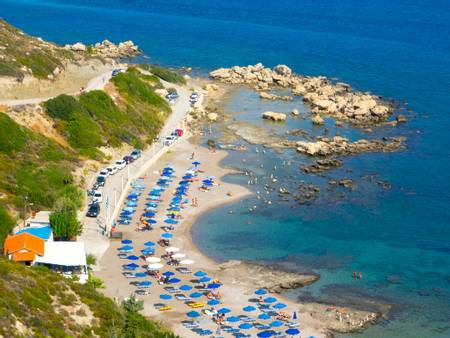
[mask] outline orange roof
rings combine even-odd
[[[4,250],[5,254],[13,254],[17,252],[22,250],[26,250],[42,256],[44,255],[44,245],[45,241],[37,236],[32,235],[28,233],[22,233],[18,235],[8,236],[5,241],[4,246]]]
[[[34,261],[35,259],[35,253],[31,251],[20,251],[12,254],[12,260],[15,261]]]

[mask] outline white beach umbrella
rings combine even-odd
[[[169,247],[164,250],[167,252],[177,252],[181,249],[174,247]]]
[[[182,253],[177,253],[175,254],[171,257],[177,259],[182,258],[186,256],[186,254]]]
[[[146,258],[146,261],[150,263],[158,263],[162,260],[160,258],[156,257],[150,257]]]
[[[184,260],[180,261],[180,264],[185,265],[190,265],[194,263],[194,261],[189,259]]]
[[[159,263],[152,263],[154,264],[149,264],[147,268],[149,269],[147,270],[158,270],[162,268],[163,266],[163,264]]]

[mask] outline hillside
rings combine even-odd
[[[112,300],[97,292],[91,284],[81,285],[54,273],[42,267],[32,268],[0,259],[0,337],[103,337],[107,338],[114,337],[134,337],[171,338],[176,336],[164,329],[157,323],[146,319],[138,313],[139,305],[133,302],[123,303],[120,307]]]

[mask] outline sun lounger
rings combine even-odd
[[[154,304],[154,307],[158,310],[161,308],[168,306],[167,305],[163,303],[156,303],[158,304]]]
[[[200,308],[205,306],[205,304],[200,302],[189,301],[185,303],[187,305],[192,308]]]
[[[184,267],[180,267],[180,268],[175,269],[181,273],[186,274],[188,274],[193,273],[191,272],[193,271],[188,268]]]
[[[170,306],[166,306],[158,309],[160,312],[164,312],[171,311],[173,308]]]
[[[224,329],[225,332],[230,333],[236,333],[240,332],[240,330],[236,328],[231,328],[227,329]]]
[[[189,329],[198,328],[199,326],[199,322],[189,321],[185,321],[181,323],[183,324],[182,325],[187,328]]]
[[[260,323],[255,323],[254,326],[256,328],[259,330],[267,330],[271,328],[269,325],[265,325]]]
[[[175,297],[177,300],[184,301],[190,301],[193,299],[189,297],[184,295],[185,294],[176,294]]]
[[[286,325],[291,328],[294,328],[299,326],[301,325],[297,322],[288,322]]]
[[[178,288],[172,287],[170,286],[166,286],[168,287],[164,287],[164,291],[165,290],[170,293],[179,293],[182,291]]]

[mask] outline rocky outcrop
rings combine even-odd
[[[351,155],[366,152],[387,152],[394,151],[403,146],[405,138],[401,137],[391,138],[390,141],[374,140],[370,140],[362,139],[351,143],[347,138],[336,136],[332,138],[320,137],[314,142],[302,141],[296,142],[297,151],[301,153],[313,156],[334,156]]]
[[[343,163],[341,160],[333,158],[327,158],[323,159],[319,159],[317,160],[312,164],[308,166],[304,165],[301,166],[301,170],[305,173],[318,173],[335,168],[339,167],[343,165]]]
[[[325,123],[323,118],[320,115],[316,114],[312,116],[311,120],[314,125],[323,125]]]
[[[335,83],[326,77],[311,77],[294,74],[290,68],[284,65],[279,65],[272,69],[266,68],[260,63],[244,67],[235,66],[231,68],[221,68],[211,72],[210,77],[216,80],[232,84],[243,84],[252,86],[258,90],[266,90],[272,87],[279,87],[290,88],[293,95],[303,96],[303,101],[310,106],[313,113],[318,114],[329,115],[338,120],[350,122],[359,125],[366,125],[384,122],[393,112],[394,108],[393,104],[373,94],[355,91],[347,84],[340,82]],[[264,91],[260,93],[260,97],[264,99],[279,99],[280,97],[268,93]]]
[[[262,90],[259,94],[259,95],[261,99],[273,100],[277,100],[292,101],[294,97],[290,96],[281,96],[273,94],[263,91]]]
[[[72,45],[66,45],[65,48],[71,50],[75,52],[82,52],[80,53],[88,52],[89,54],[103,56],[101,57],[114,59],[117,58],[127,58],[136,56],[140,54],[140,50],[132,41],[128,41],[122,42],[115,44],[108,40],[105,40],[89,47],[79,42]]]
[[[274,121],[285,121],[286,119],[286,114],[282,113],[273,112],[271,111],[267,111],[262,114],[263,119],[266,119]]]

